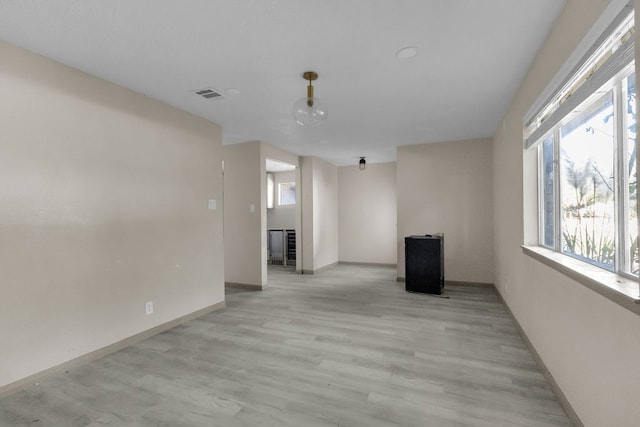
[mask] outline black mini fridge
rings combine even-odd
[[[405,288],[407,292],[413,292],[435,294],[440,295],[444,286],[444,238],[442,233],[437,234],[405,237]]]

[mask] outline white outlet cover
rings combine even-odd
[[[252,204],[250,206],[250,212],[253,213],[255,212],[255,206],[256,205]]]
[[[153,302],[151,301],[146,303],[145,304],[145,314],[148,315],[152,314],[153,312]]]
[[[211,210],[216,210],[217,206],[217,203],[215,199],[210,199],[212,200],[208,200],[208,209]]]

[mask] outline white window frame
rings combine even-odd
[[[539,130],[537,135],[532,135],[541,122],[539,115],[556,96],[563,97],[559,93],[569,83],[571,78],[602,43],[633,9],[633,0],[611,0],[593,26],[532,105],[523,118],[523,140],[525,149],[533,148],[544,140],[555,124],[544,130]],[[640,285],[637,277],[630,278],[595,266],[540,245],[543,231],[539,227],[538,231],[539,237],[538,244],[526,244],[522,246],[524,254],[571,278],[577,282],[640,316]],[[538,202],[536,216],[542,218],[540,183],[540,175],[534,189],[538,196]],[[554,111],[548,110],[542,119],[548,119]],[[569,108],[567,103],[564,113],[570,113],[575,108]],[[559,179],[554,179],[554,186],[560,185]],[[574,103],[579,97],[573,96],[576,92],[571,92]],[[561,114],[556,114],[554,120],[562,119]],[[634,51],[627,44],[626,53]],[[630,38],[632,42],[636,37],[632,34]],[[555,237],[554,242],[561,242]],[[539,226],[543,222],[538,220]],[[611,76],[601,83],[609,80]],[[560,194],[556,189],[555,194]]]
[[[638,279],[637,275],[630,273],[632,260],[628,259],[629,243],[627,238],[629,231],[626,216],[629,208],[628,201],[629,197],[628,191],[629,187],[628,172],[626,163],[628,145],[625,122],[626,93],[623,87],[627,78],[634,73],[636,63],[632,62],[621,70],[612,81],[600,89],[584,103],[589,105],[584,110],[588,111],[594,103],[611,91],[613,97],[615,138],[614,192],[616,211],[615,260],[611,270],[607,270],[630,279]],[[560,152],[560,129],[578,114],[569,114],[542,137],[538,146],[538,237],[539,245],[568,256],[574,255],[562,251],[561,179],[559,166],[562,159]],[[553,246],[547,246],[545,236],[544,187],[545,182],[544,169],[543,142],[552,137],[553,161]],[[596,266],[597,262],[582,261]]]
[[[292,181],[288,181],[290,182],[284,182],[278,183],[278,205],[281,206],[293,206],[296,204],[297,200],[297,193],[296,182]],[[282,200],[282,189],[286,186],[289,188],[293,185],[295,189],[296,187],[294,199],[292,203],[283,203]]]

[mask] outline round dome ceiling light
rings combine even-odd
[[[410,59],[416,56],[418,52],[418,51],[416,47],[406,47],[401,49],[396,52],[396,57],[400,60],[405,60]]]

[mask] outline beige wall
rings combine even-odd
[[[262,254],[261,202],[263,190],[261,186],[261,157],[259,140],[240,144],[227,145],[223,146],[224,160],[224,224],[225,282],[247,284],[261,287],[266,285],[267,279],[261,262]]]
[[[308,272],[313,272],[338,262],[338,176],[337,167],[321,159],[313,157],[301,157],[301,182],[303,249],[303,271]]]
[[[279,184],[281,183],[296,182],[296,171],[288,171],[286,172],[274,172],[274,207],[271,209],[267,209],[267,229],[295,229],[296,221],[296,205],[278,205],[278,198]],[[296,194],[296,198],[299,198],[299,194]],[[299,193],[298,189],[296,187],[297,193]]]
[[[380,264],[396,264],[397,260],[396,195],[396,162],[367,164],[365,170],[360,170],[358,166],[347,166],[338,168],[338,213],[339,235],[339,258],[341,262],[375,263]]]
[[[0,387],[203,308],[223,302],[222,189],[220,127],[98,79],[0,42],[0,94],[0,271]],[[146,301],[154,301],[155,313],[145,316]],[[216,199],[218,210],[207,210],[207,200]]]
[[[300,158],[300,183],[299,187],[300,191],[300,204],[302,215],[301,229],[303,237],[301,241],[302,245],[302,253],[298,258],[303,272],[313,272],[314,265],[313,258],[313,242],[314,238],[313,229],[313,206],[314,202],[313,195],[313,157],[306,156]]]
[[[523,151],[522,130],[523,116],[578,44],[609,2],[601,0],[569,0],[566,7],[540,51],[523,83],[506,114],[504,124],[498,129],[494,142],[494,213],[496,256],[496,285],[575,411],[586,426],[640,426],[640,374],[637,368],[640,357],[640,318],[632,313],[537,261],[524,255],[520,249],[522,242],[535,242],[537,213],[535,184],[536,158],[535,151]]]
[[[338,200],[337,167],[323,160],[315,158],[313,163],[314,167],[313,198],[314,196],[313,213],[313,236],[314,270],[320,269],[338,262]]]
[[[397,237],[398,277],[405,278],[404,241],[405,236],[443,232],[445,252],[445,280],[494,283],[493,267],[494,263],[493,252],[492,159],[491,139],[474,140],[399,147],[397,164],[398,230]]]

